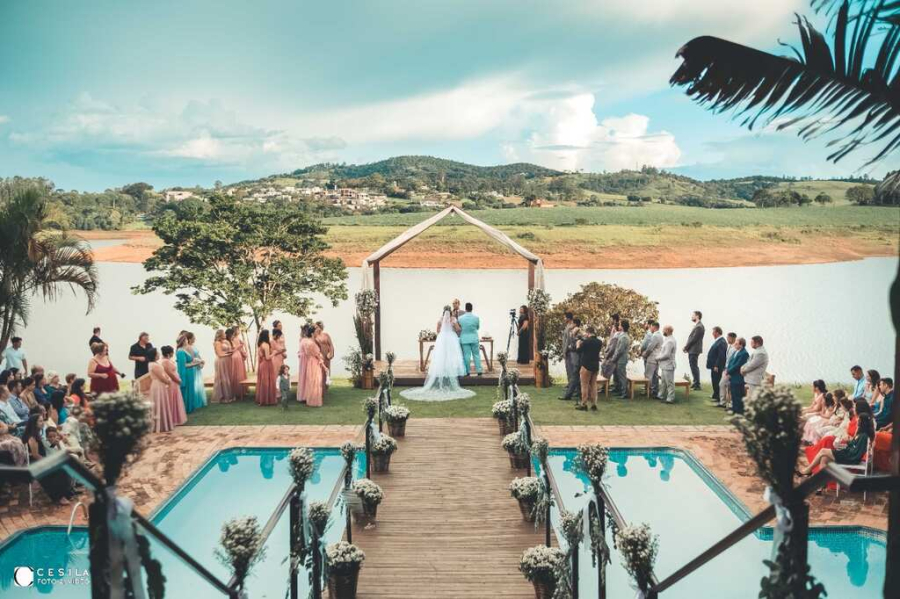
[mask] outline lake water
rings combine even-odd
[[[847,381],[849,367],[856,364],[890,374],[893,361],[894,335],[889,314],[888,291],[898,267],[896,258],[873,258],[860,261],[817,265],[690,269],[602,270],[546,270],[546,288],[557,302],[590,281],[614,283],[635,289],[659,303],[661,323],[673,325],[680,345],[691,327],[690,311],[701,309],[708,332],[716,324],[747,338],[762,334],[770,355],[769,371],[785,382],[807,382],[820,377],[830,382]],[[142,330],[150,333],[153,345],[173,344],[180,329],[192,330],[198,338],[198,349],[211,363],[213,330],[192,323],[173,307],[173,299],[160,293],[135,297],[129,290],[147,277],[141,264],[99,263],[100,298],[94,311],[86,316],[83,297],[67,295],[52,304],[34,301],[28,327],[21,331],[30,362],[58,371],[84,373],[90,354],[87,343],[94,325],[102,326],[102,336],[111,346],[112,362],[131,376],[133,369],[127,358],[128,349]],[[394,351],[400,359],[418,358],[417,333],[425,327],[434,330],[442,307],[456,297],[473,303],[482,323],[482,333],[494,336],[497,352],[505,347],[509,329],[508,310],[525,302],[527,270],[382,269],[383,351]],[[314,317],[324,321],[337,346],[336,376],[342,376],[342,358],[354,344],[352,295],[360,288],[361,270],[348,268],[349,299],[335,308],[327,304]],[[297,355],[300,318],[278,316],[285,324],[290,357]],[[687,356],[679,352],[677,376],[688,371]]]

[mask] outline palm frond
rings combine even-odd
[[[851,15],[849,2],[844,0],[836,16],[832,44],[807,19],[797,16],[801,47],[794,49],[796,58],[775,55],[711,36],[698,37],[685,44],[676,54],[683,61],[670,80],[671,85],[686,87],[686,93],[700,104],[717,113],[733,111],[743,126],[753,129],[759,122],[782,130],[796,125],[800,137],[806,141],[826,135],[835,136],[827,145],[835,147],[827,159],[836,162],[857,149],[875,144],[879,147],[866,165],[879,161],[900,146],[900,78],[896,75],[900,49],[900,24],[886,25],[876,57],[867,68],[866,52],[884,13],[877,7],[870,12]],[[891,5],[900,5],[900,0],[878,3]]]
[[[74,293],[82,290],[87,300],[89,313],[93,308],[97,299],[98,275],[90,248],[80,239],[64,234],[62,235],[49,235],[36,241],[35,245],[41,252],[35,255],[32,280],[34,288],[39,289],[45,299],[53,302],[59,295],[62,287],[67,287]]]

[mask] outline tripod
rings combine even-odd
[[[510,327],[506,349],[507,356],[509,352],[512,338],[517,334],[518,325],[517,318],[514,312],[510,312]]]

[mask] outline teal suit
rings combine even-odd
[[[461,329],[460,336],[460,343],[462,349],[465,373],[469,375],[469,367],[470,359],[474,358],[475,369],[477,373],[482,374],[482,367],[479,352],[479,343],[480,339],[479,335],[480,321],[479,317],[470,312],[466,312],[459,316],[458,321]]]

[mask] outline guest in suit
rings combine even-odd
[[[532,329],[527,306],[522,305],[519,310],[518,327],[517,333],[518,337],[518,350],[517,363],[522,364],[528,364],[532,361],[533,357]]]
[[[712,330],[712,334],[714,341],[707,354],[706,366],[711,372],[711,379],[713,390],[711,398],[717,405],[721,403],[720,385],[722,377],[726,364],[727,345],[721,327],[715,325]]]
[[[873,408],[875,424],[877,429],[881,429],[889,427],[892,423],[892,415],[894,396],[893,379],[889,377],[883,377],[879,383],[879,388],[881,392],[881,399]]]
[[[612,315],[613,323],[607,343],[606,348],[603,354],[603,360],[601,368],[601,372],[607,379],[612,378],[615,371],[616,363],[612,360],[617,348],[617,341],[618,337],[621,333],[619,326],[619,314]]]
[[[722,370],[722,377],[719,386],[719,394],[720,400],[717,404],[717,407],[724,408],[729,408],[731,402],[729,377],[727,371],[727,365],[735,351],[737,350],[736,345],[737,336],[735,332],[730,332],[726,335],[727,343],[725,357],[725,365]]]
[[[618,393],[622,399],[628,399],[627,388],[627,367],[631,345],[631,339],[629,334],[630,324],[628,320],[621,320],[619,325],[620,333],[616,340],[616,348],[613,357],[613,361],[615,364],[615,384],[613,392]]]
[[[763,346],[763,338],[759,335],[751,337],[751,347],[755,350],[745,365],[741,368],[745,382],[748,387],[748,393],[751,394],[763,384],[769,359],[767,351]]]
[[[748,361],[750,356],[746,349],[746,341],[742,336],[736,340],[736,349],[726,366],[726,371],[729,377],[729,383],[731,395],[732,409],[727,412],[735,414],[743,414],[744,410],[745,384],[744,376],[742,372],[742,368]]]
[[[473,304],[468,301],[465,305],[465,313],[461,314],[458,319],[458,323],[460,327],[460,344],[462,348],[465,371],[465,376],[469,375],[469,367],[470,359],[474,359],[474,363],[477,376],[481,376],[483,371],[479,353],[479,345],[480,339],[479,335],[480,321],[479,317],[473,313]],[[521,348],[522,340],[520,336],[520,345],[519,356],[521,364],[522,353]]]
[[[99,343],[104,343],[100,336],[101,332],[101,327],[94,327],[92,335],[89,341],[89,348],[93,348],[94,344]]]
[[[649,382],[651,397],[657,397],[659,393],[659,379],[658,375],[659,365],[659,355],[664,339],[663,335],[659,330],[659,323],[656,321],[651,321],[648,325],[649,340],[645,335],[646,344],[642,343],[642,357],[644,361],[645,369],[645,376]]]
[[[658,399],[664,401],[668,404],[675,404],[675,360],[677,344],[673,334],[674,330],[671,325],[667,325],[663,330],[664,341],[659,350],[658,359],[658,365],[660,376],[660,385]]]
[[[575,323],[573,312],[565,312],[565,325],[562,337],[562,346],[567,376],[567,386],[563,395],[558,399],[565,400],[569,400],[575,397],[580,397],[580,358],[577,348],[577,343],[580,333],[579,329],[580,325]]]
[[[585,338],[576,343],[581,365],[580,374],[581,403],[576,406],[576,410],[587,411],[589,403],[591,410],[596,411],[597,393],[597,380],[600,367],[600,354],[602,343],[597,337],[595,327],[587,326]]]
[[[693,379],[692,389],[700,390],[700,384],[699,355],[703,353],[703,339],[705,335],[705,328],[702,322],[702,313],[699,311],[693,311],[691,319],[695,324],[689,335],[683,351],[688,354],[690,367]]]

